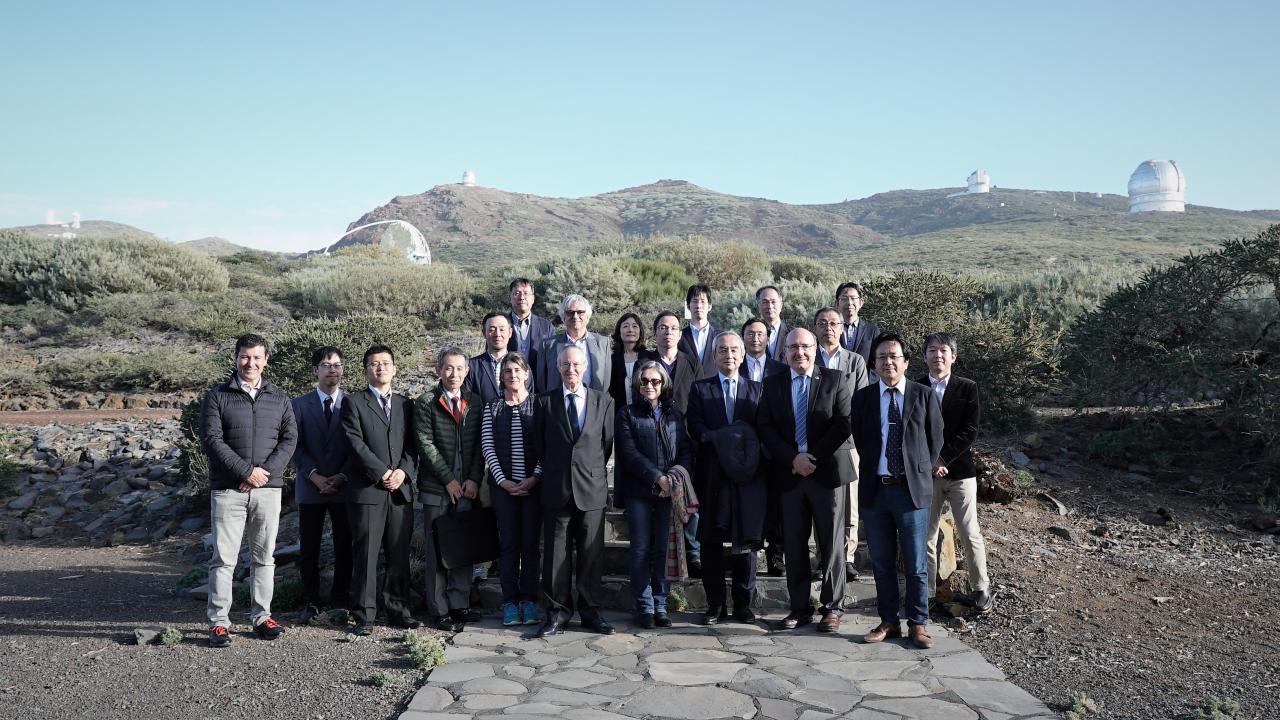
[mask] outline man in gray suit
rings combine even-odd
[[[860,511],[874,572],[880,624],[864,637],[869,644],[901,636],[897,560],[900,552],[906,581],[906,615],[911,643],[924,650],[934,645],[928,628],[926,544],[933,490],[933,473],[943,445],[943,423],[936,394],[928,387],[905,379],[909,360],[908,343],[897,333],[882,333],[871,344],[880,381],[855,393],[850,412],[851,429],[860,457]]]
[[[544,510],[542,591],[548,616],[538,635],[545,637],[560,633],[575,612],[574,585],[577,590],[576,608],[584,627],[606,635],[615,631],[599,613],[604,543],[604,511],[608,493],[606,466],[612,451],[615,421],[613,400],[607,393],[586,387],[583,381],[588,357],[578,346],[568,345],[559,356],[560,385],[535,397],[530,454],[537,464],[533,475],[539,479],[541,502]],[[576,568],[570,568],[570,559],[576,559]]]
[[[532,282],[526,278],[517,278],[512,280],[509,286],[511,312],[509,316],[512,331],[508,343],[508,350],[521,353],[528,362],[532,360],[531,356],[545,339],[555,334],[554,328],[550,321],[533,313],[535,305],[535,294]]]
[[[558,360],[564,348],[574,345],[584,352],[585,366],[582,373],[582,383],[590,389],[607,393],[610,383],[612,366],[611,339],[587,330],[592,314],[592,306],[586,298],[577,294],[570,294],[560,302],[559,312],[564,324],[564,332],[545,339],[537,349],[533,361],[536,368],[536,387],[539,392],[546,392],[559,386],[561,382]]]
[[[339,608],[348,608],[352,566],[352,546],[347,507],[351,494],[348,482],[352,472],[346,437],[341,424],[341,407],[345,396],[341,387],[344,369],[342,351],[335,346],[325,346],[313,352],[310,362],[317,380],[315,390],[292,400],[300,440],[292,460],[296,468],[295,497],[299,513],[300,566],[305,605],[297,620],[299,624],[309,624],[319,613],[321,603],[319,562],[325,517],[330,521],[334,551],[334,571],[329,606]]]
[[[783,297],[780,291],[776,286],[768,285],[760,288],[756,291],[755,296],[759,317],[764,320],[768,335],[768,356],[780,362],[787,363],[787,354],[785,349],[786,338],[792,329],[781,320],[783,305]]]
[[[835,308],[823,307],[816,312],[814,318],[814,331],[818,341],[818,362],[823,367],[845,373],[851,394],[870,384],[868,371],[862,356],[840,346],[844,324],[839,313]],[[837,453],[838,472],[846,478],[847,500],[845,510],[845,533],[844,537],[845,557],[844,566],[846,581],[851,582],[859,578],[856,566],[858,515],[858,491],[857,454],[852,438]]]

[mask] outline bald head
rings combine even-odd
[[[789,366],[799,374],[808,374],[813,365],[816,352],[816,338],[809,330],[802,328],[795,328],[789,332],[785,339],[786,356]]]

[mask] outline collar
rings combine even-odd
[[[461,387],[457,393],[451,393],[447,390],[443,388],[440,388],[442,397],[448,402],[451,403],[454,398],[462,399],[463,394]]]
[[[845,319],[843,322],[846,327],[852,327],[857,328],[860,322],[860,318],[856,318],[851,322]]]
[[[533,317],[532,312],[522,318],[522,317],[516,315],[514,311],[509,314],[514,324],[529,323]]]
[[[744,356],[744,360],[752,362],[758,364],[763,364],[768,358],[767,352],[758,357],[755,357],[748,354]]]
[[[581,346],[585,344],[590,334],[590,331],[586,331],[581,338],[576,340],[569,336],[566,331],[565,335],[566,342],[576,345]]]
[[[907,382],[905,375],[899,380],[899,382],[892,386],[886,385],[882,378],[878,384],[880,389],[879,390],[881,396],[891,387],[897,389],[900,395],[902,395],[905,399],[905,390]]]
[[[377,400],[380,402],[384,394],[372,385],[369,385],[368,388],[375,398]],[[385,396],[390,397],[394,395],[394,390],[388,390]]]
[[[335,408],[341,403],[343,395],[342,387],[338,386],[332,395],[326,394],[318,387],[314,390],[319,397],[320,401],[323,405],[324,401],[332,398]]]
[[[499,363],[505,356],[507,352],[504,347],[501,355],[496,356],[491,353],[486,352],[485,355],[489,362],[495,363]]]
[[[931,385],[936,385],[938,384],[947,385],[951,376],[949,373],[946,377],[940,378],[936,378],[931,374],[929,374],[928,377]]]
[[[250,386],[237,371],[234,375],[237,386],[243,389],[247,387],[254,390],[262,390],[263,379],[260,375],[258,382]]]
[[[704,322],[701,326],[695,325],[691,319],[687,327],[692,331],[700,334],[706,331],[710,326],[709,321]]]
[[[731,377],[726,376],[722,373],[718,373],[719,384],[722,386],[727,381],[731,383],[731,385],[737,383],[737,376]]]
[[[585,384],[580,384],[576,391],[571,391],[562,383],[561,387],[563,396],[566,401],[570,395],[574,395],[585,402],[586,399]]]
[[[809,378],[812,383],[815,374],[813,365],[811,366],[808,373],[803,376]],[[798,377],[802,377],[795,370],[794,368],[790,368],[790,372],[791,380],[794,381]]]

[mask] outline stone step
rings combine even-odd
[[[630,542],[625,540],[606,540],[605,545],[604,570],[605,574],[614,574],[629,575],[629,564]],[[865,544],[860,544],[856,558],[855,567],[863,574],[869,575],[871,571],[870,559]],[[815,564],[818,560],[817,546],[810,542],[810,557]],[[758,560],[758,571],[763,572],[765,566],[764,553],[760,552],[757,556]],[[723,551],[727,559],[729,552],[729,546],[723,546]],[[704,546],[703,553],[708,550]]]

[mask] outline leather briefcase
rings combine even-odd
[[[467,510],[451,512],[435,519],[432,530],[443,566],[448,569],[490,562],[499,556],[499,545],[496,516],[491,508],[477,507]]]

